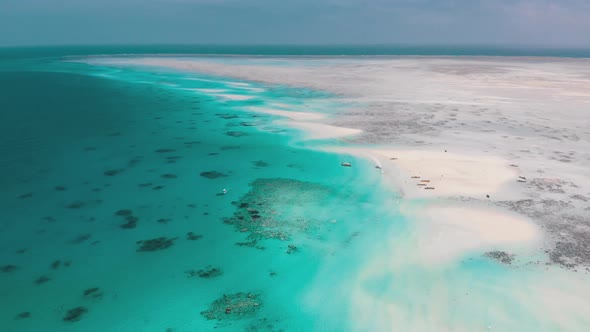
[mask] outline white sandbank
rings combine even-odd
[[[243,109],[253,112],[268,114],[279,116],[288,119],[278,121],[279,124],[292,128],[301,130],[304,134],[304,137],[308,139],[319,140],[339,138],[359,134],[363,131],[362,130],[335,126],[319,122],[322,120],[326,120],[327,114],[308,112],[294,111],[290,111],[278,109],[261,107],[247,107]]]
[[[350,154],[371,159],[381,168],[385,181],[391,184],[406,198],[461,197],[470,197],[478,199],[485,199],[487,194],[493,196],[504,186],[508,186],[519,179],[517,168],[511,167],[509,161],[499,157],[480,155],[473,153],[443,152],[439,151],[360,147],[326,147],[327,150],[346,154]]]
[[[237,94],[217,93],[212,93],[214,94],[209,94],[211,95],[222,99],[229,100],[242,101],[247,100],[251,100],[256,98],[255,96],[241,95]]]
[[[495,208],[477,206],[473,207],[449,203],[428,204],[423,208],[408,208],[402,205],[402,211],[405,215],[413,218],[417,225],[417,242],[414,247],[416,251],[411,255],[416,255],[414,263],[419,263],[424,266],[434,266],[438,264],[446,264],[465,257],[469,253],[479,254],[487,251],[500,250],[506,250],[514,253],[523,250],[535,248],[541,238],[541,233],[534,223],[521,216]]]
[[[477,200],[468,203],[463,200],[478,199],[487,200],[486,195],[492,197],[513,195],[510,191],[512,182],[518,179],[518,172],[503,158],[477,155],[432,151],[334,147],[324,147],[330,151],[358,156],[373,160],[380,169],[385,184],[399,191],[404,199],[400,201],[400,211],[415,222],[418,230],[416,242],[409,246],[417,249],[412,253],[404,253],[404,261],[430,266],[446,263],[461,259],[470,254],[478,254],[497,249],[509,249],[518,250],[536,247],[542,238],[542,234],[536,224],[525,217]],[[462,201],[451,198],[461,197]],[[423,197],[431,200],[424,201]]]
[[[304,112],[285,110],[271,108],[261,107],[246,107],[243,109],[251,112],[267,114],[274,115],[290,119],[298,122],[315,121],[321,120],[326,118],[326,114],[318,113]]]
[[[226,92],[229,90],[223,89],[212,89],[200,88],[196,88],[194,89],[189,89],[194,91],[201,92],[207,94],[217,94]]]

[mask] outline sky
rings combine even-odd
[[[115,44],[372,44],[487,45],[532,45],[556,47],[590,47],[590,0],[0,0],[0,46],[40,45]]]

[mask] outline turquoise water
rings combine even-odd
[[[378,183],[378,176],[359,176],[364,161],[352,160],[359,168],[341,168],[341,156],[306,149],[295,131],[275,126],[273,117],[242,111],[243,106],[261,105],[270,100],[294,105],[316,96],[308,91],[282,88],[257,93],[254,100],[222,102],[192,89],[232,89],[225,81],[194,75],[94,67],[76,63],[50,62],[0,72],[2,145],[0,263],[5,271],[0,276],[0,320],[3,331],[161,331],[201,331],[216,327],[230,330],[273,331],[347,330],[347,322],[339,317],[349,309],[342,298],[325,299],[326,310],[309,310],[308,298],[334,293],[308,290],[327,264],[346,261],[346,254],[367,234],[366,225],[384,221],[378,204],[386,195],[365,189]],[[236,303],[235,313],[215,312],[208,320],[202,313],[224,294],[245,305],[242,313]],[[356,263],[350,263],[319,278],[329,279],[352,273]],[[166,247],[151,251],[140,251],[144,243]],[[234,93],[254,93],[234,87]],[[161,242],[137,242],[164,237]]]
[[[92,66],[60,59],[23,59],[3,61],[0,73],[0,185],[0,327],[2,331],[466,331],[583,331],[589,318],[579,315],[588,305],[580,285],[588,281],[533,265],[504,266],[475,253],[449,265],[424,266],[407,259],[416,249],[420,231],[398,211],[399,195],[384,186],[380,174],[368,160],[314,150],[318,142],[303,140],[303,133],[285,127],[275,116],[248,111],[250,107],[272,107],[278,103],[287,109],[299,110],[310,104],[325,106],[324,113],[341,106],[336,98],[324,93],[281,86],[270,86],[160,68]],[[232,100],[211,96],[220,93],[243,97]],[[340,167],[342,160],[353,162],[354,168]],[[423,202],[413,202],[418,209]]]

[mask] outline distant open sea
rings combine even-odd
[[[80,55],[99,54],[107,55],[120,54],[160,54],[243,55],[276,56],[386,56],[392,55],[441,56],[532,56],[586,58],[590,57],[590,47],[584,48],[561,48],[514,46],[418,46],[396,45],[256,45],[137,45],[133,46],[125,45],[111,45],[109,46],[57,46],[35,47],[12,47],[0,48],[0,58],[16,58],[46,56]]]

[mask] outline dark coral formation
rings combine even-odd
[[[251,185],[252,189],[237,202],[233,202],[237,209],[233,216],[223,221],[227,224],[233,225],[237,231],[249,234],[245,242],[236,243],[238,245],[265,249],[258,244],[259,240],[270,239],[289,240],[294,233],[308,233],[316,229],[320,223],[304,211],[306,206],[322,205],[322,201],[330,197],[331,193],[330,189],[319,184],[288,179],[277,178],[275,179],[257,179]],[[288,248],[288,253],[295,253],[296,247]]]
[[[137,250],[139,252],[148,252],[167,249],[174,245],[174,242],[177,238],[158,237],[153,239],[137,241],[137,243],[139,246]]]
[[[19,269],[18,266],[9,264],[5,265],[0,267],[0,272],[5,273],[11,273],[16,271]]]
[[[541,222],[545,230],[553,237],[552,246],[546,250],[550,262],[569,269],[574,269],[579,266],[590,266],[590,216],[577,213],[572,203],[564,200],[542,199],[543,200],[525,199],[516,201],[502,201],[497,203],[517,212],[528,216]],[[566,186],[572,187],[574,185],[568,182],[560,181],[535,181],[539,179],[532,179],[536,190],[555,193],[559,193]]]
[[[157,153],[168,153],[177,151],[175,149],[167,148],[162,148],[154,151]]]
[[[262,331],[271,332],[285,332],[285,330],[276,326],[276,325],[280,323],[280,319],[276,319],[272,320],[267,318],[261,318],[253,322],[245,328],[245,332],[264,332]]]
[[[98,286],[86,289],[83,293],[83,297],[87,299],[91,299],[95,300],[102,299],[103,295],[103,293]]]
[[[88,309],[84,307],[80,306],[72,309],[68,310],[66,314],[63,318],[63,321],[70,322],[76,322],[80,320],[82,316],[86,314],[88,311]]]
[[[41,276],[35,280],[35,284],[40,285],[45,283],[51,280],[49,277],[45,276]]]
[[[240,122],[240,125],[246,127],[253,127],[258,125],[258,123],[256,122],[248,122],[242,121],[244,122]]]
[[[15,317],[15,319],[26,319],[31,317],[31,313],[27,311],[19,313]]]
[[[19,313],[13,318],[16,319],[24,319],[31,318],[31,313],[27,311],[24,311]]]
[[[262,160],[257,160],[259,161],[254,161],[252,162],[255,167],[260,168],[266,167],[270,165],[266,162]]]
[[[214,301],[207,310],[201,312],[202,316],[209,320],[216,320],[220,321],[227,320],[237,320],[254,316],[261,307],[260,294],[239,292],[234,294],[225,294],[220,298]]]
[[[86,241],[91,238],[91,234],[82,234],[80,235],[69,242],[71,244],[80,244]]]
[[[575,240],[565,241],[559,241],[555,243],[555,247],[548,252],[550,260],[555,263],[571,269],[579,265],[590,265],[590,233],[581,231],[575,233]]]
[[[131,229],[136,228],[139,218],[133,215],[133,214],[132,210],[128,209],[122,209],[115,212],[115,215],[123,218],[125,221],[124,223],[120,225],[120,228],[127,229]]]
[[[248,136],[248,133],[240,131],[228,131],[230,132],[226,132],[226,135],[233,137],[237,137]]]
[[[503,251],[493,251],[483,254],[487,257],[495,260],[501,263],[509,265],[512,264],[512,263],[514,259],[514,255]]]
[[[53,188],[57,191],[65,191],[66,189],[66,187],[62,186],[56,186]]]
[[[298,248],[294,245],[293,244],[289,244],[286,252],[288,254],[290,254],[298,252]]]
[[[197,234],[196,234],[192,232],[188,232],[186,235],[186,239],[192,241],[198,240],[202,238],[204,236]]]
[[[138,220],[139,220],[137,217],[133,216],[129,216],[125,217],[126,222],[120,225],[120,228],[127,229],[131,229],[136,228]]]
[[[103,173],[106,176],[115,176],[124,171],[121,169],[111,169],[113,170],[108,170]]]
[[[237,150],[241,149],[241,147],[237,145],[223,145],[225,146],[221,146],[220,149],[221,150],[225,151],[226,150]]]
[[[178,177],[177,175],[173,174],[165,174],[161,175],[162,178],[167,179],[174,179]]]
[[[60,267],[62,262],[60,261],[62,260],[55,260],[50,266],[50,267],[52,270],[56,270]]]
[[[128,209],[122,209],[115,212],[116,217],[117,216],[121,216],[124,217],[129,216],[133,214],[132,210]]]
[[[219,113],[215,115],[217,116],[224,119],[233,119],[238,118],[240,117],[234,114],[227,114]]]
[[[26,193],[18,196],[19,199],[23,199],[30,198],[33,196],[33,193],[29,192],[30,193]]]
[[[198,277],[207,279],[214,278],[221,276],[223,273],[221,269],[217,267],[213,267],[209,265],[206,268],[198,270],[189,270],[185,271],[185,272],[189,278],[195,277],[198,276]]]
[[[207,172],[202,172],[201,171],[200,176],[205,177],[209,179],[214,179],[227,176],[223,173],[215,171],[205,171]]]
[[[85,203],[80,201],[76,201],[71,203],[66,206],[69,209],[78,209],[82,208],[85,204]]]

